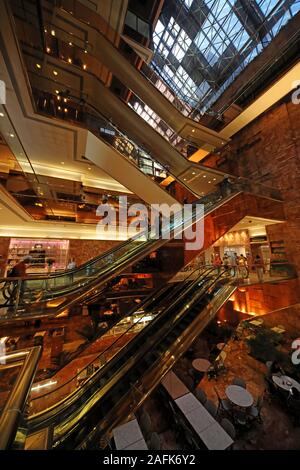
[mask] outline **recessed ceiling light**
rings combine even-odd
[[[53,70],[53,73],[56,77],[58,74],[59,73],[55,70]]]
[[[186,181],[186,178],[184,178],[184,181]]]
[[[192,172],[192,175],[195,175],[196,173],[197,172]]]
[[[192,129],[193,134],[195,131],[195,129]]]
[[[216,181],[216,178],[213,178],[213,181]]]
[[[68,43],[70,44],[68,45],[73,46],[73,43],[71,42]]]
[[[52,29],[51,31],[51,35],[54,36],[55,36],[55,30]]]
[[[36,67],[39,69],[43,68],[42,67],[39,63],[36,63]]]
[[[68,111],[68,109],[66,108],[64,108],[64,112],[67,113]]]
[[[91,167],[88,167],[88,170],[91,170]]]
[[[65,104],[67,102],[67,98],[64,98],[63,102],[64,100]]]
[[[89,52],[85,49],[84,52],[86,54]]]
[[[44,29],[44,32],[47,33],[47,29]]]
[[[4,117],[4,113],[0,112],[0,117]]]
[[[52,52],[51,51],[50,47],[46,47],[46,52],[48,53]]]
[[[83,66],[84,71],[85,69],[86,71],[87,66],[85,63]]]
[[[209,184],[211,184],[211,181],[208,181]]]
[[[208,176],[204,175],[203,174],[203,178],[206,178]]]
[[[59,105],[58,108],[59,112],[61,109],[61,107]]]
[[[62,161],[61,164],[64,165],[66,163]]]
[[[15,134],[11,133],[8,135],[12,138],[15,136],[13,135]]]
[[[72,63],[72,59],[70,58],[68,58],[68,63]]]

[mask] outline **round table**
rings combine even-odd
[[[229,385],[228,387],[227,385],[225,392],[228,399],[234,404],[241,407],[245,408],[249,407],[253,405],[254,400],[251,394],[244,388],[240,386],[236,385]]]
[[[197,359],[193,360],[192,365],[195,369],[201,372],[206,372],[209,368],[211,364],[209,360],[202,358]]]
[[[280,388],[288,392],[290,391],[292,387],[295,387],[300,393],[300,384],[294,379],[288,376],[283,375],[277,376],[279,375],[272,375],[272,381]]]

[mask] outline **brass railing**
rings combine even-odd
[[[26,408],[27,400],[34,378],[42,352],[42,346],[34,346],[36,347],[4,353],[0,357],[0,364],[10,364],[12,367],[22,365],[21,369],[17,377],[17,379],[0,416],[0,450],[3,450],[11,448],[17,432],[19,424],[24,414]]]

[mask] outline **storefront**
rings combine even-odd
[[[31,239],[11,238],[9,246],[6,267],[6,272],[25,257],[31,257],[31,263],[27,270],[29,274],[39,273],[56,272],[65,269],[67,264],[69,245],[69,240],[59,240]]]

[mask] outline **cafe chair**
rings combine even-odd
[[[232,422],[226,418],[223,418],[220,423],[223,428],[234,441],[236,438],[236,430]]]
[[[141,416],[140,419],[140,426],[145,439],[149,439],[151,432],[152,434],[153,429],[152,422],[149,414],[145,411],[144,411]]]
[[[214,389],[218,398],[218,414],[221,412],[230,413],[232,412],[232,408],[231,403],[227,398],[221,398],[219,393],[216,387],[214,387]]]
[[[234,413],[234,419],[236,424],[242,427],[243,427],[247,426],[248,422],[247,421],[247,416],[245,412],[240,410],[235,410]]]
[[[149,443],[149,449],[152,450],[161,450],[162,446],[162,443],[159,434],[155,432],[154,431],[151,435]]]
[[[207,397],[205,391],[200,388],[197,388],[194,393],[195,393],[196,398],[197,398],[204,406],[207,401]]]
[[[218,410],[217,406],[214,403],[214,402],[208,399],[204,405],[208,412],[215,418],[216,418]]]
[[[258,397],[256,405],[252,405],[249,411],[249,414],[251,418],[257,419],[261,422],[262,422],[261,413],[264,398],[262,394],[261,396]]]
[[[241,387],[245,389],[246,389],[246,384],[244,380],[244,379],[237,377],[235,377],[232,382],[232,385],[236,385]]]

